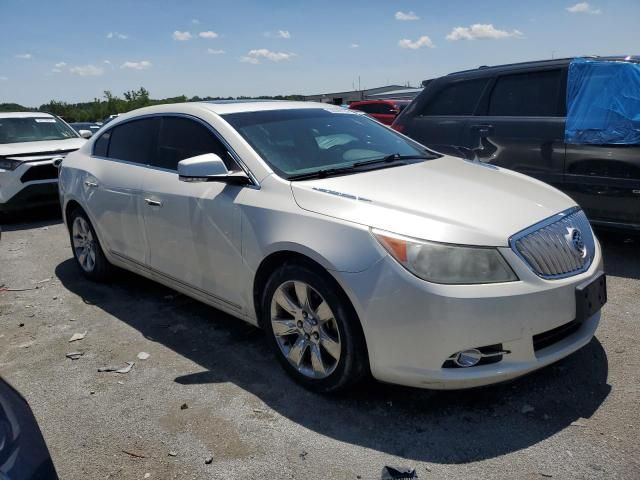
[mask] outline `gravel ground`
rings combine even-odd
[[[597,335],[589,345],[561,362],[512,383],[462,392],[432,392],[378,384],[372,381],[345,396],[329,398],[309,393],[291,382],[275,362],[257,330],[222,313],[135,275],[123,273],[110,285],[91,284],[82,279],[73,262],[66,231],[55,214],[38,214],[27,223],[4,225],[0,247],[0,282],[11,288],[39,288],[22,292],[0,292],[0,374],[17,388],[31,404],[62,479],[225,478],[378,479],[383,465],[415,466],[420,478],[562,478],[640,479],[640,240],[608,235],[602,237],[610,296]],[[136,364],[128,374],[98,373],[99,366],[123,365],[130,360]],[[74,351],[85,352],[79,360],[66,359],[65,354]],[[88,331],[84,340],[68,343],[73,334]],[[146,361],[135,358],[143,350],[151,355]]]

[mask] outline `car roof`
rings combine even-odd
[[[122,121],[142,115],[160,114],[167,113],[186,113],[207,110],[216,114],[222,115],[235,113],[298,109],[317,109],[334,110],[343,112],[345,109],[339,106],[328,104],[313,102],[289,101],[259,101],[251,100],[249,101],[212,101],[192,102],[165,104],[146,107],[139,109],[120,115],[118,119],[114,119],[114,125]]]
[[[0,112],[0,118],[43,118],[48,117],[52,118],[54,117],[50,114],[42,112]]]
[[[584,58],[605,61],[623,61],[640,62],[640,57],[636,56],[621,56],[595,56],[573,57],[520,62],[497,65],[483,65],[476,68],[453,72],[440,78],[460,76],[482,76],[488,74],[501,73],[507,71],[534,68],[555,67],[559,67],[567,65],[572,61],[578,58]],[[423,87],[433,79],[429,79],[422,82]]]

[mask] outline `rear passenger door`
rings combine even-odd
[[[96,140],[91,158],[86,168],[87,173],[83,181],[86,205],[103,242],[110,253],[138,264],[147,264],[147,245],[145,241],[141,202],[142,182],[156,144],[159,122],[158,118],[144,118],[121,123],[106,131]]]
[[[477,149],[478,158],[482,161],[524,173],[556,186],[562,187],[565,155],[564,136],[565,122],[565,71],[561,68],[498,75],[484,105],[470,126]]]
[[[144,220],[146,235],[149,246],[149,262],[152,269],[226,306],[236,306],[240,304],[237,273],[242,265],[240,238],[240,218],[235,199],[242,187],[218,182],[195,183],[179,181],[177,170],[178,161],[206,153],[215,153],[223,159],[231,171],[238,169],[225,146],[203,121],[189,116],[167,116],[162,117],[156,152],[143,182]]]
[[[434,81],[428,87],[428,93],[421,98],[416,106],[417,111],[411,122],[407,122],[405,134],[423,144],[432,147],[437,150],[439,145],[449,145],[473,148],[477,146],[477,140],[471,135],[469,124],[484,92],[489,82],[488,78],[462,79],[451,81],[444,76],[444,81]]]
[[[566,185],[565,190],[585,211],[590,220],[604,225],[611,224],[634,225],[640,229],[640,145],[567,145],[567,154],[565,178]]]

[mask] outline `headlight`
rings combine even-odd
[[[22,162],[18,160],[13,160],[5,158],[0,157],[0,169],[7,170],[13,170],[17,168]]]
[[[507,282],[519,280],[516,275],[496,248],[486,247],[472,247],[429,242],[401,236],[389,232],[378,230],[372,230],[373,235],[390,254],[409,271],[420,278],[430,282],[444,284],[474,284]]]

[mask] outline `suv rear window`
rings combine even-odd
[[[561,77],[561,69],[547,71],[530,72],[499,77],[492,92],[488,112],[489,116],[561,116],[559,96]]]
[[[487,78],[478,79],[456,82],[445,87],[426,105],[421,114],[429,116],[434,116],[438,115],[443,116],[447,115],[454,116],[465,116],[473,114],[486,85],[489,82]]]

